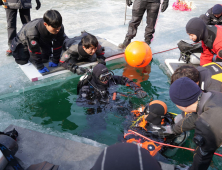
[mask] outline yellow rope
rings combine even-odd
[[[178,114],[170,112],[167,112],[173,115],[178,115]]]
[[[140,116],[139,119],[138,117],[136,121],[132,121],[133,123],[130,127],[130,128],[135,126],[135,124],[145,115]]]

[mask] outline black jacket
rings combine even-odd
[[[215,17],[212,11],[213,8],[210,8],[203,16],[202,14],[200,18],[204,21],[206,25],[222,25],[222,16],[221,16],[218,18]]]
[[[30,53],[32,53],[32,58],[37,67],[37,69],[41,69],[44,68],[42,61],[43,58],[47,58],[53,54],[52,61],[55,63],[59,63],[60,55],[62,50],[62,46],[65,39],[67,38],[64,32],[64,29],[63,24],[58,34],[54,35],[54,34],[49,33],[45,26],[43,24],[44,22],[42,18],[40,19],[36,19],[24,25],[12,42],[12,46],[11,48],[13,52],[19,44],[23,44],[24,47],[29,50]]]
[[[4,8],[9,9],[28,9],[32,8],[31,0],[5,0],[7,1],[2,3],[4,4],[3,6]]]

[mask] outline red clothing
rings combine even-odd
[[[216,37],[213,43],[213,48],[211,49],[206,46],[202,40],[202,43],[203,53],[201,53],[200,60],[200,64],[201,66],[208,63],[212,62],[213,57],[216,53],[217,56],[215,57],[218,58],[222,59],[218,54],[221,49],[222,51],[222,26],[218,25],[214,25],[217,27]]]

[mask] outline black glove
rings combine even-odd
[[[139,98],[143,98],[147,96],[147,93],[141,89],[139,89],[135,91],[137,97]]]
[[[132,0],[126,0],[127,7],[128,5],[130,7],[132,4]]]
[[[82,67],[74,66],[74,68],[73,66],[71,70],[74,74],[75,73],[78,75],[82,75],[87,72],[87,69],[86,69]]]
[[[40,9],[41,5],[40,1],[38,0],[36,0],[37,6],[36,5],[36,10]]]
[[[97,58],[98,64],[101,64],[106,65],[106,63],[104,59],[102,58]]]
[[[161,6],[161,12],[164,12],[168,7],[169,0],[164,0]]]
[[[0,1],[0,5],[4,5],[3,1],[1,0]]]

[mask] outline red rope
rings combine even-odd
[[[195,151],[195,150],[190,148],[178,146],[167,144],[155,141],[140,134],[134,131],[130,130],[128,130],[128,131],[137,135],[149,141],[156,143],[160,145],[172,147],[177,148],[183,149],[191,151]],[[216,155],[222,157],[222,154],[217,153],[213,153]]]
[[[157,54],[162,53],[173,50],[179,48],[177,47],[167,50],[155,53],[151,54],[153,55]]]

